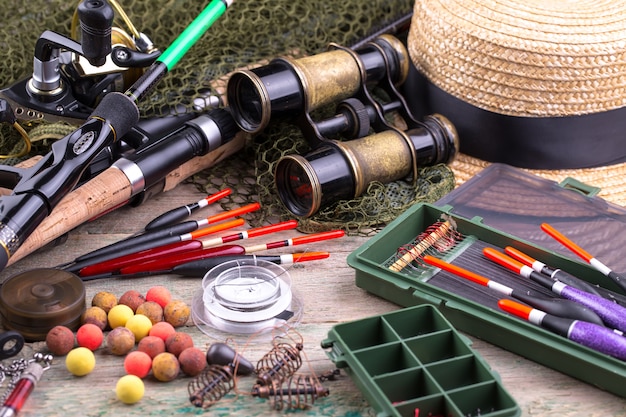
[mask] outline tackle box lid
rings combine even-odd
[[[626,272],[626,257],[621,249],[626,246],[626,208],[611,203],[597,196],[600,189],[581,182],[574,178],[568,177],[560,183],[543,178],[506,164],[493,163],[435,203],[439,207],[451,206],[450,212],[467,219],[480,218],[485,225],[538,245],[548,250],[584,263],[570,251],[540,229],[541,223],[548,223],[614,270]]]

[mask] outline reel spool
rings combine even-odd
[[[0,288],[0,317],[5,328],[19,332],[29,341],[38,341],[45,340],[48,331],[59,324],[75,330],[79,327],[81,316],[85,308],[85,289],[82,280],[74,274],[62,270],[42,268],[19,273],[7,279]]]
[[[268,332],[275,336],[281,328],[294,327],[301,319],[303,307],[301,299],[293,290],[288,272],[279,265],[267,261],[254,259],[229,261],[211,269],[202,280],[202,289],[192,299],[192,318],[197,327],[205,334],[218,338],[230,337],[234,334],[245,335]]]

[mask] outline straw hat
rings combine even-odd
[[[459,132],[462,153],[452,166],[460,184],[491,162],[503,162],[523,168],[543,177],[559,181],[568,176],[602,189],[599,196],[626,206],[626,58],[626,1],[616,0],[416,0],[407,44],[411,59],[418,73],[418,80],[404,89],[411,92],[409,101],[423,113],[440,112],[450,119]]]

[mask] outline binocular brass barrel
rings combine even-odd
[[[419,167],[451,162],[459,151],[459,140],[455,127],[445,117],[436,114],[426,117],[422,126],[403,131],[392,129],[357,139],[346,141],[329,140],[306,155],[287,155],[277,162],[275,176],[276,187],[280,198],[287,209],[297,216],[310,217],[321,208],[341,200],[353,199],[361,195],[372,181],[387,183],[411,176],[415,181],[419,174]]]

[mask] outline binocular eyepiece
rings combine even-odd
[[[340,200],[348,200],[360,196],[371,182],[376,181],[387,183],[410,176],[416,181],[419,167],[451,162],[455,157],[459,149],[459,140],[456,130],[449,120],[438,114],[426,116],[422,126],[403,131],[392,129],[361,138],[348,141],[329,140],[306,155],[287,155],[277,162],[275,173],[275,180],[279,196],[285,207],[296,216],[309,217],[322,208]]]
[[[267,65],[251,70],[241,70],[233,73],[229,79],[226,93],[228,104],[239,127],[249,133],[257,133],[267,126],[270,120],[276,117],[287,117],[307,113],[324,105],[343,100],[354,96],[366,86],[374,85],[387,77],[395,85],[401,85],[408,76],[409,62],[408,52],[400,40],[390,35],[382,35],[355,51],[332,43],[329,51],[298,59],[276,58]]]

